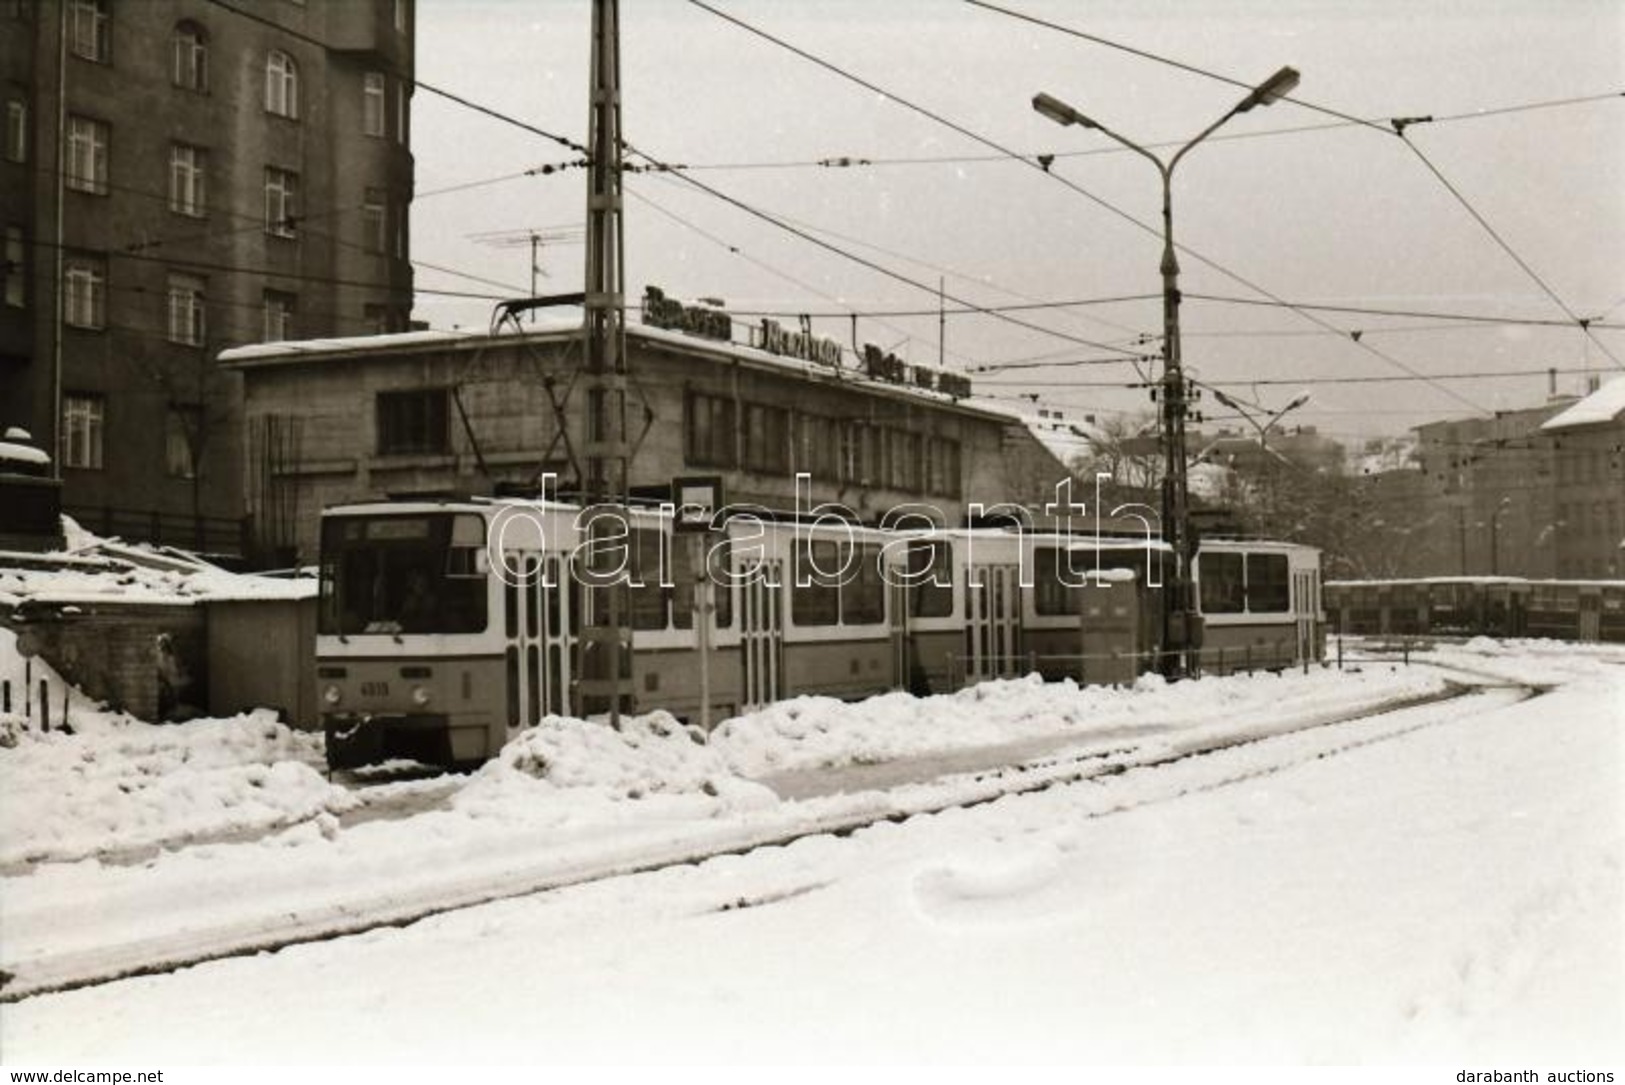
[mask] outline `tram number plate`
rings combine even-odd
[[[380,697],[387,696],[389,691],[387,682],[377,681],[370,681],[361,683],[361,692],[363,696],[374,697]]]

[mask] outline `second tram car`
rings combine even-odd
[[[1625,581],[1582,581],[1530,580],[1508,577],[1463,577],[1402,580],[1335,581],[1325,584],[1326,605],[1332,630],[1353,635],[1412,636],[1486,636],[1625,642]]]

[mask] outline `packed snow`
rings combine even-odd
[[[1412,653],[1409,664],[1350,656],[1350,668],[1101,689],[1016,679],[926,699],[895,693],[856,705],[805,697],[727,722],[708,737],[660,712],[610,727],[557,717],[517,735],[497,759],[469,776],[326,778],[317,736],[289,730],[264,714],[163,726],[88,711],[72,736],[17,730],[0,755],[0,969],[22,976],[185,949],[204,936],[253,940],[285,923],[328,924],[441,899],[494,900],[410,925],[10,1004],[0,1020],[0,1046],[20,1061],[117,1061],[793,1059],[854,1058],[1311,1061],[1619,1058],[1625,995],[1620,927],[1625,649],[1484,639]],[[954,807],[998,793],[985,777],[1016,761],[1034,781],[1097,762],[1111,772],[985,805]],[[820,829],[869,814],[903,818],[839,836]],[[1449,682],[1480,687],[1479,697],[1437,701]],[[804,793],[780,786],[790,776],[823,781]],[[1351,718],[1379,705],[1408,706],[1363,721]],[[1553,690],[1527,701],[1517,682]],[[568,887],[497,900],[540,884]],[[684,853],[718,858],[670,866]]]

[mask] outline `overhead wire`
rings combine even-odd
[[[1153,237],[1162,239],[1162,231],[1039,163],[1005,147],[995,141],[880,86],[713,6],[705,0],[686,0],[691,4],[816,65],[973,140],[1027,164]],[[1262,286],[1187,246],[1176,243],[1176,248],[1228,278],[1259,294],[1290,308],[1290,304]],[[1426,381],[1426,376],[1410,366],[1358,338],[1351,338],[1354,345],[1395,368]],[[1477,411],[1488,411],[1484,406],[1439,383],[1435,389]],[[1342,330],[1310,312],[1294,310],[1312,323],[1337,331]],[[1355,123],[1366,123],[1335,111],[1327,111]],[[699,185],[691,176],[680,174],[686,182]]]
[[[1588,319],[1579,317],[1517,252],[1444,174],[1405,134],[1407,129],[1416,124],[1434,123],[1433,116],[1398,117],[1389,119],[1386,125],[1363,119],[1289,94],[1281,99],[1307,109],[1336,117],[1346,122],[1399,138],[1502,250],[1569,318],[1569,323],[1580,328],[1618,367],[1625,368],[1625,363],[1591,334]],[[968,4],[1037,25],[1194,74],[1242,88],[1251,89],[1246,82],[1220,73],[1021,12],[984,0],[963,0]],[[1625,96],[1625,91],[1568,99],[1564,102],[1598,100]],[[1454,120],[1488,113],[1457,115]]]

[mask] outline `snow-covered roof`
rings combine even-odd
[[[411,332],[365,336],[265,342],[226,349],[217,356],[220,362],[241,362],[310,354],[462,342],[480,337],[480,333],[457,330],[422,330]],[[577,321],[572,326],[579,327],[581,322]]]
[[[1094,450],[1098,432],[1086,423],[1073,421],[1060,417],[1049,417],[1022,415],[1021,419],[1033,436],[1042,444],[1062,463],[1068,465],[1079,456],[1091,454]]]
[[[1625,378],[1617,378],[1610,381],[1568,408],[1545,422],[1540,428],[1544,433],[1611,422],[1625,415]]]
[[[283,578],[231,572],[185,551],[94,538],[68,520],[70,549],[62,552],[17,554],[0,552],[0,606],[13,607],[27,603],[57,606],[130,603],[185,606],[209,601],[291,601],[313,597],[318,589],[315,578]]]
[[[974,402],[910,384],[895,384],[868,378],[858,367],[835,369],[811,361],[777,354],[749,345],[704,338],[683,332],[630,321],[625,326],[629,337],[712,354],[718,354],[815,378],[853,381],[866,390],[927,400],[1011,422],[1025,420],[1020,411],[978,399]],[[394,334],[262,343],[227,349],[217,359],[224,364],[253,365],[297,362],[305,357],[327,354],[363,354],[404,348],[467,345],[492,337],[487,333],[458,330],[428,330]],[[500,338],[540,337],[549,338],[581,333],[583,324],[577,315],[547,318],[513,328],[503,325],[496,334]]]

